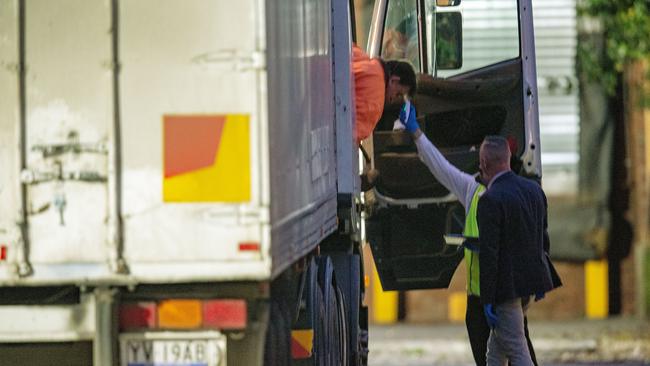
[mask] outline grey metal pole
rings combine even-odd
[[[118,349],[117,344],[117,335],[115,297],[117,290],[110,288],[102,287],[94,290],[95,308],[95,337],[93,343],[93,364],[96,366],[110,366],[117,365],[117,353]]]
[[[113,99],[113,128],[109,130],[111,134],[109,139],[112,143],[112,147],[108,149],[109,153],[108,166],[108,218],[108,231],[107,242],[109,257],[109,266],[114,273],[123,274],[128,273],[128,267],[122,255],[123,247],[123,227],[121,214],[122,210],[121,204],[122,194],[121,176],[122,178],[121,133],[120,95],[119,72],[120,74],[119,46],[119,5],[117,0],[111,0],[111,23],[112,43]]]
[[[27,167],[27,144],[26,87],[26,41],[25,22],[26,4],[24,0],[18,1],[18,30],[19,66],[18,70],[19,92],[19,124],[18,133],[19,157],[18,166],[19,172],[18,177]],[[15,271],[18,276],[23,277],[32,275],[32,268],[29,262],[29,246],[27,196],[28,192],[27,184],[23,182],[19,179],[17,184],[19,184],[20,199],[19,203],[20,211],[17,221],[17,225],[19,228],[19,234],[17,240],[17,252],[16,267]]]

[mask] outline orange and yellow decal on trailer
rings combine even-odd
[[[250,200],[251,183],[250,170],[250,124],[248,115],[230,114],[226,115],[167,115],[163,117],[164,145],[163,201],[168,202],[245,202]]]
[[[300,330],[292,330],[291,343],[291,350],[293,359],[303,359],[308,358],[312,356],[313,348],[313,342],[314,334],[313,329],[304,329]]]

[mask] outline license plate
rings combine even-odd
[[[224,335],[218,332],[184,333],[174,333],[136,333],[120,334],[120,341],[121,366],[226,366],[226,339]]]

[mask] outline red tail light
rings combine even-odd
[[[153,302],[140,302],[138,303],[126,303],[121,305],[119,314],[120,328],[122,330],[132,329],[153,328],[157,328],[156,304]]]
[[[247,322],[247,306],[245,300],[231,299],[224,299],[222,300],[215,300],[205,301],[203,304],[203,323],[204,327],[223,329],[242,329],[246,328]]]

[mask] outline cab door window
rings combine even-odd
[[[383,60],[408,60],[414,66],[415,70],[420,70],[419,47],[420,42],[418,34],[417,8],[417,4],[416,0],[390,0],[388,6],[382,43],[381,56]]]
[[[436,7],[436,0],[429,0],[429,10],[434,9],[428,12],[427,26],[429,32],[434,31],[431,27],[435,27],[436,14],[451,11],[459,11],[462,16],[462,67],[455,69],[443,69],[439,67],[435,71],[432,66],[429,70],[434,70],[433,74],[438,77],[448,77],[520,57],[518,5],[517,0],[462,0],[458,6],[450,7]]]

